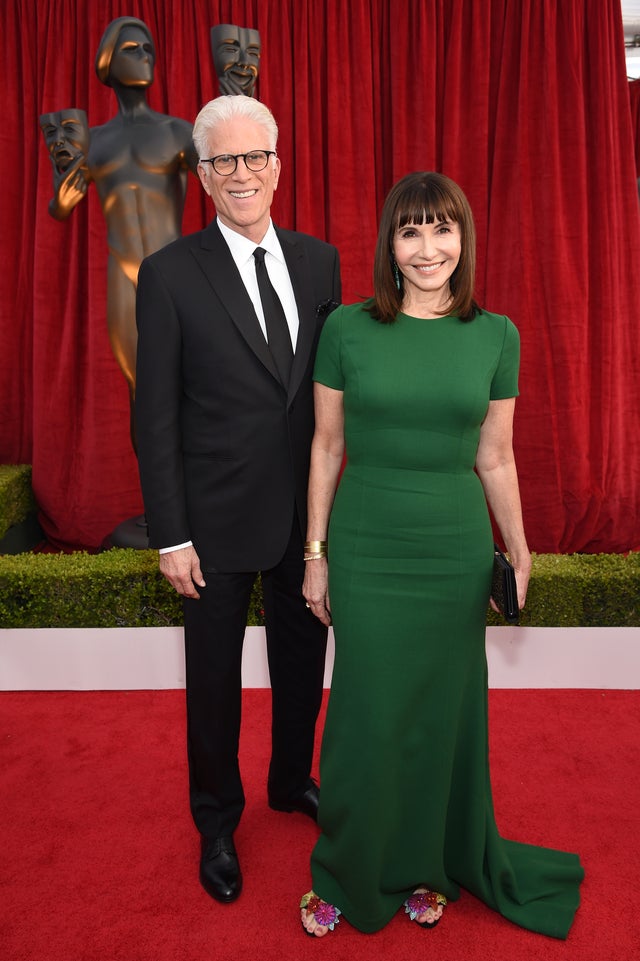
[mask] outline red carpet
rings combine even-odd
[[[0,693],[0,953],[4,961],[302,961],[409,961],[423,956],[440,961],[628,961],[640,957],[640,915],[637,902],[640,886],[639,691],[491,691],[492,779],[498,823],[504,836],[579,852],[586,870],[581,907],[567,943],[519,930],[465,893],[450,906],[437,930],[426,933],[399,913],[381,933],[363,936],[344,922],[321,942],[304,936],[298,924],[297,900],[309,887],[308,855],[317,832],[313,824],[300,815],[278,814],[267,809],[265,793],[269,722],[269,691],[245,691],[242,761],[248,803],[236,840],[245,876],[244,893],[237,903],[221,907],[203,892],[197,880],[198,839],[188,814],[184,749],[183,692]]]

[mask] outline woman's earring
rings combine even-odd
[[[401,281],[400,272],[396,261],[393,259],[393,269],[395,284],[398,291],[402,290],[401,289]]]

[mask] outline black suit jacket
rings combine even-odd
[[[316,308],[325,301],[340,301],[339,259],[335,248],[313,237],[276,228],[296,297],[300,326],[288,393],[281,384],[251,301],[215,220],[204,231],[183,237],[145,259],[139,271],[137,302],[138,348],[137,358],[136,423],[139,468],[151,547],[168,547],[192,540],[205,570],[238,571],[267,569],[279,561],[288,542],[295,508],[304,534],[310,447],[314,426],[312,381],[313,361],[325,313]]]

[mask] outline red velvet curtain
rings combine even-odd
[[[157,110],[192,120],[202,104],[219,93],[209,47],[209,27],[227,22],[259,29],[263,48],[257,95],[272,108],[279,122],[283,172],[274,210],[276,222],[330,239],[342,253],[345,302],[369,293],[373,250],[381,201],[394,180],[413,169],[440,169],[463,185],[476,215],[479,247],[478,297],[488,308],[509,314],[522,336],[521,394],[516,413],[516,445],[528,536],[537,551],[623,551],[640,547],[640,359],[639,355],[640,235],[635,156],[635,127],[626,72],[619,0],[255,0],[38,0],[38,4],[4,0],[1,12],[6,124],[1,128],[3,167],[0,297],[0,462],[30,462],[45,531],[57,544],[96,546],[118,522],[142,510],[135,460],[129,443],[127,387],[110,351],[105,322],[106,284],[105,226],[94,186],[66,223],[54,222],[46,210],[52,192],[50,163],[37,125],[40,113],[70,107],[84,107],[93,127],[116,114],[115,96],[94,74],[93,61],[103,29],[115,16],[135,15],[149,24],[159,56],[148,101]],[[198,183],[190,178],[184,232],[199,229],[210,216]]]
[[[640,79],[634,79],[629,84],[629,89],[632,119],[632,127],[634,136],[635,148],[636,175],[640,178]]]

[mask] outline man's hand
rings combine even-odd
[[[202,587],[206,586],[200,566],[199,558],[193,546],[190,546],[159,555],[159,567],[161,572],[179,594],[189,598],[198,599],[200,596],[195,585]]]

